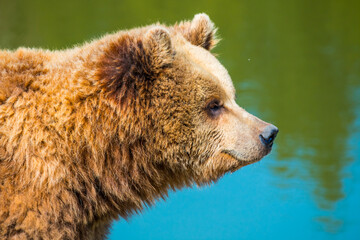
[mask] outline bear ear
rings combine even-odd
[[[152,71],[158,71],[170,65],[173,59],[173,51],[171,41],[170,34],[168,30],[162,27],[153,27],[149,29],[145,35],[144,44],[144,48],[148,57],[150,57],[150,68],[152,68]]]
[[[215,47],[219,40],[215,36],[217,30],[207,14],[203,13],[199,13],[201,14],[196,14],[191,22],[183,22],[174,28],[178,29],[186,39],[194,45],[203,47],[207,50],[210,50]]]
[[[158,77],[163,71],[171,65],[173,58],[173,52],[170,35],[167,29],[156,26],[149,28],[145,34],[138,34],[126,33],[115,37],[106,43],[102,53],[97,63],[96,77],[105,95],[113,99],[118,103],[125,103],[129,100],[134,100],[138,95],[139,90],[150,85],[152,81]]]

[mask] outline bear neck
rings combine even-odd
[[[124,118],[120,117],[118,112],[102,102],[93,100],[88,102],[93,106],[83,106],[102,109],[99,111],[91,111],[91,115],[82,115],[89,126],[83,123],[74,128],[80,131],[75,135],[82,136],[82,140],[79,142],[76,154],[78,164],[74,168],[73,174],[75,175],[76,183],[72,183],[72,190],[81,203],[80,207],[87,209],[85,219],[94,216],[109,216],[113,219],[119,216],[126,219],[135,213],[139,213],[145,208],[154,204],[158,198],[166,199],[169,191],[192,185],[191,179],[182,168],[171,168],[155,154],[151,143],[152,139],[148,132],[143,131],[135,133],[137,127],[128,128],[124,127],[135,121],[127,118],[132,114],[125,114]],[[95,210],[93,206],[98,206]]]

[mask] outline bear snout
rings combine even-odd
[[[279,131],[277,127],[271,124],[272,125],[268,125],[259,136],[260,139],[263,145],[268,148],[271,148],[276,137]]]

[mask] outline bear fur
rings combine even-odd
[[[125,219],[151,205],[158,199],[167,197],[168,191],[196,184],[201,185],[214,182],[227,172],[236,170],[265,156],[271,150],[262,145],[258,136],[268,124],[247,113],[234,102],[235,91],[227,71],[210,52],[217,42],[214,25],[206,14],[197,14],[193,20],[170,26],[158,24],[115,33],[71,49],[56,51],[22,48],[12,51],[0,50],[0,239],[102,239],[106,237],[111,222],[120,216]]]

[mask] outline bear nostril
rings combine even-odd
[[[278,132],[279,131],[278,128],[273,125],[268,125],[264,130],[259,136],[261,140],[262,143],[267,147],[272,147],[274,139],[275,139]]]

